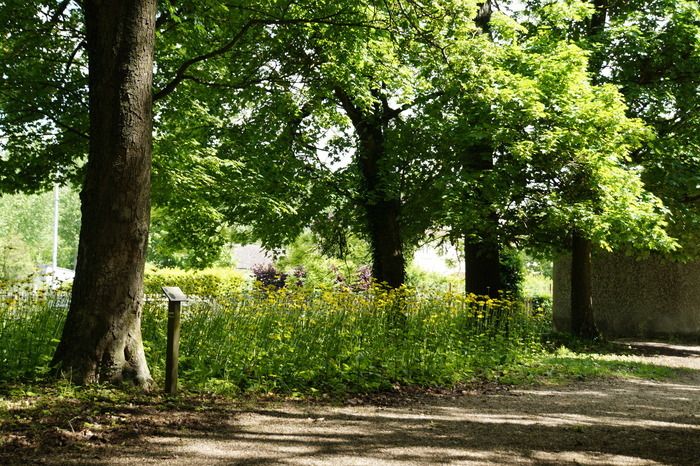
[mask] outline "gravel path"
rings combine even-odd
[[[128,452],[123,457],[111,459],[104,464],[168,464],[172,465],[239,464],[289,464],[306,465],[329,464],[363,465],[486,464],[568,464],[615,465],[700,464],[700,375],[699,371],[673,383],[636,380],[593,381],[555,388],[542,387],[524,390],[499,391],[425,400],[402,407],[362,406],[329,407],[291,404],[243,411],[233,415],[217,431],[195,430],[183,435],[165,432],[146,438],[147,456],[142,451]],[[612,359],[629,358],[655,364],[700,370],[700,346],[690,346],[625,342],[654,354],[647,356],[608,356]]]
[[[169,411],[158,418],[133,419],[147,425],[142,434],[119,445],[106,445],[74,455],[64,452],[37,460],[43,464],[84,464],[127,465],[156,464],[189,466],[238,464],[341,465],[509,464],[578,465],[700,465],[700,346],[623,342],[637,348],[645,355],[626,357],[646,362],[694,369],[680,379],[669,382],[642,380],[605,380],[585,381],[565,386],[512,390],[497,389],[417,398],[387,406],[368,405],[355,399],[343,406],[291,403],[268,403],[206,411]]]

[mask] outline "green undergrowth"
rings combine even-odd
[[[620,356],[609,354],[585,353],[577,353],[563,347],[554,352],[543,352],[521,364],[515,364],[508,368],[507,372],[497,377],[499,382],[509,384],[563,384],[568,382],[601,378],[636,378],[658,380],[674,379],[689,370],[646,363],[634,360],[625,355]]]
[[[349,291],[283,290],[260,292],[192,303],[183,312],[180,368],[183,386],[189,389],[228,394],[273,393],[302,396],[323,393],[357,393],[386,390],[395,385],[446,386],[481,378],[541,350],[540,336],[548,318],[543,315],[534,316],[517,303],[484,299],[447,293],[420,294],[410,291],[357,293]],[[153,373],[157,380],[163,377],[166,311],[159,306],[144,312],[144,340]]]
[[[550,311],[505,300],[492,300],[450,293],[418,294],[408,289],[389,293],[377,290],[371,292],[282,290],[230,294],[216,298],[194,300],[183,308],[180,348],[180,385],[185,392],[243,397],[265,395],[299,398],[391,391],[395,386],[448,387],[485,381],[506,384],[554,383],[598,377],[637,377],[661,379],[675,376],[672,369],[595,354],[595,347],[550,338]],[[66,295],[50,294],[40,295],[27,294],[8,297],[0,303],[0,382],[29,387],[45,381],[51,356],[60,335],[67,308]],[[149,300],[144,308],[142,328],[145,350],[154,379],[159,386],[163,386],[167,320],[166,302]]]

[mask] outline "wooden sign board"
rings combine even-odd
[[[179,287],[162,287],[162,289],[169,301],[174,302],[178,302],[187,301],[187,297],[182,291]]]

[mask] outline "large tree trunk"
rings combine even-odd
[[[343,107],[350,117],[359,140],[358,155],[359,166],[363,181],[362,203],[366,213],[368,230],[373,263],[372,267],[373,279],[378,283],[390,288],[398,288],[405,283],[405,261],[400,227],[401,199],[389,188],[391,175],[381,168],[386,156],[384,131],[385,125],[391,118],[386,104],[376,104],[372,113],[364,113],[356,107],[352,100],[342,89],[338,88],[336,93]]]
[[[595,325],[592,302],[592,278],[591,255],[592,246],[590,241],[579,233],[575,231],[572,236],[571,299],[571,327],[572,334],[583,338],[592,339],[598,337],[599,333]]]
[[[470,242],[465,238],[465,290],[467,294],[472,293],[472,294],[488,296],[493,298],[498,297],[499,291],[503,290],[503,284],[501,275],[500,254],[500,249],[498,243],[484,242]]]
[[[466,293],[496,297],[503,288],[500,259],[500,245],[497,238],[498,222],[498,214],[492,206],[492,202],[487,194],[488,190],[484,180],[486,174],[494,168],[493,149],[490,144],[482,143],[470,147],[466,154],[466,158],[464,164],[465,176],[475,176],[479,178],[479,184],[470,194],[473,203],[483,215],[474,230],[464,232],[465,246],[465,289]]]
[[[82,220],[77,264],[70,308],[61,339],[53,359],[53,365],[76,383],[131,381],[140,386],[148,386],[151,382],[142,344],[140,326],[143,301],[143,279],[150,215],[150,179],[152,144],[152,77],[156,0],[127,0],[116,2],[88,0],[84,3],[89,63],[90,115],[90,148],[82,194]]]
[[[400,200],[387,195],[386,191],[382,187],[383,182],[379,167],[384,153],[383,135],[381,128],[362,128],[360,133],[361,147],[359,159],[361,172],[365,183],[365,193],[364,200],[369,230],[373,264],[373,278],[379,283],[391,288],[397,288],[405,283],[405,265],[399,220],[401,204]]]

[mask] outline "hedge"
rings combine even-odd
[[[148,267],[144,279],[144,287],[146,295],[157,295],[162,293],[162,286],[178,286],[186,295],[209,296],[223,296],[240,291],[247,285],[247,279],[243,273],[229,268],[212,268],[196,271],[190,271],[179,269],[171,269],[167,268],[157,269]]]

